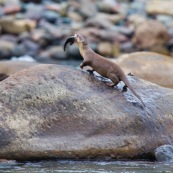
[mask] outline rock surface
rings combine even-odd
[[[126,74],[130,73],[141,78],[165,87],[172,88],[173,88],[173,59],[170,57],[162,55],[157,53],[147,52],[137,52],[135,53],[125,54],[119,57],[118,59],[114,60],[113,61],[120,65],[125,72]]]
[[[147,13],[150,14],[155,15],[160,14],[171,15],[172,17],[173,13],[172,7],[173,5],[173,1],[167,0],[162,1],[164,0],[151,0],[149,1],[148,2],[146,8]]]
[[[0,20],[0,25],[3,31],[11,34],[19,34],[24,32],[31,31],[36,27],[36,22],[32,20],[28,19],[25,19],[17,20],[13,17],[9,16],[11,17],[8,16],[6,17],[5,17],[1,19]]]
[[[173,145],[165,145],[158,147],[155,152],[155,154],[157,161],[164,162],[173,162]]]
[[[109,14],[99,13],[95,16],[90,18],[86,21],[85,26],[96,26],[94,27],[99,28],[110,29],[113,25],[114,24],[115,24],[121,21],[122,19],[123,21],[124,16],[120,15],[115,15]]]
[[[79,13],[83,16],[84,16],[84,18],[92,17],[92,16],[96,15],[97,11],[97,9],[95,3],[94,3],[90,0],[81,0],[80,3]]]
[[[167,43],[169,39],[168,32],[165,26],[161,23],[157,21],[151,20],[150,20],[138,25],[138,26],[135,31],[133,39],[133,41],[136,46],[137,47],[142,49],[149,48],[156,45],[163,45]]]
[[[158,86],[131,76],[127,77],[134,88],[140,95],[147,106],[145,110],[129,91],[123,93],[119,90],[108,87],[106,84],[85,72],[64,66],[50,65],[39,65],[18,72],[1,82],[0,89],[0,147],[0,158],[5,159],[30,160],[35,159],[48,159],[52,158],[69,159],[141,159],[145,158],[150,159],[154,157],[154,151],[158,146],[173,143],[173,111],[172,107],[173,97],[173,90],[164,88]],[[122,88],[122,84],[119,84],[119,88]]]
[[[0,60],[7,58],[12,58],[10,57],[14,54],[13,53],[15,47],[15,43],[11,42],[13,41],[2,40],[1,38],[0,43]]]
[[[39,64],[35,62],[18,61],[1,61],[0,64],[0,81],[1,81],[13,74],[25,68],[26,68],[32,67]]]

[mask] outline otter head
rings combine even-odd
[[[86,41],[85,37],[80,34],[77,34],[77,33],[73,36],[69,37],[66,41],[64,45],[64,50],[65,52],[66,45],[69,43],[71,46],[73,43],[77,43],[79,48],[81,48],[87,45],[87,41]]]

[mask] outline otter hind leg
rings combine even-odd
[[[108,76],[109,78],[112,82],[113,83],[109,83],[108,86],[114,87],[115,86],[119,83],[119,79],[118,78],[115,74],[111,74]]]

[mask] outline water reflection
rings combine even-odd
[[[173,172],[173,164],[164,163],[160,163],[146,162],[147,161],[141,162],[122,161],[108,162],[84,161],[42,161],[40,162],[31,162],[19,163],[15,162],[7,163],[1,163],[0,166],[0,172],[17,173],[25,173],[30,172],[47,173],[49,172],[54,173],[169,173]]]

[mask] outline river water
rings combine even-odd
[[[42,161],[40,162],[29,162],[19,163],[15,162],[7,163],[0,163],[0,173],[2,172],[11,173],[28,173],[32,172],[37,173],[172,173],[173,171],[173,163],[160,163],[156,162],[140,161],[116,161],[112,162],[92,161]]]

